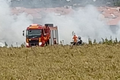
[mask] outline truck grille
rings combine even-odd
[[[39,45],[39,41],[37,40],[32,40],[30,41],[29,42],[29,46],[38,46]]]

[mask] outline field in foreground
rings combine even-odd
[[[104,45],[98,44],[100,45],[95,45],[73,46],[75,47],[67,46],[54,46],[50,47],[50,46],[42,48],[38,47],[30,48],[0,48],[0,80],[119,80],[120,78],[120,45],[113,45],[115,46],[108,45]]]

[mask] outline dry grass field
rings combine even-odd
[[[119,44],[112,46],[114,45],[99,44],[95,44],[97,45],[90,45],[76,46],[70,47],[72,46],[56,46],[58,45],[52,46],[42,47],[24,48],[0,48],[0,80],[120,80],[120,46]]]

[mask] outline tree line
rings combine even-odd
[[[84,6],[90,4],[97,6],[120,6],[120,0],[11,0],[11,7],[28,7],[33,8],[48,7],[56,7],[69,6],[73,6],[75,3],[76,5],[79,4],[79,6]]]

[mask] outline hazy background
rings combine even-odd
[[[118,39],[120,38],[119,35],[120,31],[119,30],[119,26],[118,28],[116,32],[117,33],[113,33],[109,27],[110,26],[107,26],[105,22],[100,20],[99,15],[100,17],[100,14],[95,7],[95,3],[96,3],[96,5],[98,0],[91,1],[92,0],[84,1],[86,0],[82,0],[80,1],[84,3],[87,2],[87,3],[83,5],[85,6],[83,9],[75,8],[74,9],[70,14],[66,15],[59,15],[59,16],[54,13],[44,14],[44,16],[40,22],[40,24],[51,23],[52,23],[57,26],[58,26],[59,30],[59,39],[65,41],[65,44],[69,44],[72,40],[72,31],[73,31],[77,34],[75,35],[81,36],[83,41],[86,42],[87,42],[88,38],[95,39],[97,39],[97,41],[100,41],[102,37],[103,38],[110,38],[111,35],[113,39],[114,38],[117,37]],[[59,5],[62,6],[68,5],[68,3],[72,5],[75,3],[78,3],[77,0],[76,1],[64,1],[64,0],[60,2],[59,1],[55,3],[55,0],[42,0],[41,2],[37,0],[30,0],[28,3],[28,0],[0,0],[0,6],[1,4],[0,11],[0,41],[3,42],[7,42],[10,46],[11,44],[16,45],[20,45],[20,44],[25,42],[25,37],[22,36],[22,31],[26,29],[29,25],[33,23],[29,18],[28,18],[26,13],[21,13],[17,15],[13,15],[11,12],[11,8],[17,6],[21,6],[31,8],[35,8],[35,4],[39,6],[46,7],[54,7]],[[104,1],[104,0],[99,1],[102,3],[102,2],[106,4],[105,2],[109,1],[108,0]],[[89,5],[89,4],[93,4],[93,5]],[[38,4],[39,3],[41,4]]]
[[[15,44],[19,45],[25,41],[25,37],[22,36],[22,31],[25,30],[26,27],[32,23],[28,18],[27,19],[26,13],[22,13],[17,15],[14,15],[11,13],[11,9],[9,5],[10,4],[9,1],[5,0],[0,0],[0,6],[1,4],[0,9],[0,41],[3,42],[7,42],[8,46],[9,45],[13,44],[11,45],[17,45]]]
[[[30,1],[26,0],[9,0],[12,2],[11,7],[19,6],[31,8],[35,8],[46,7],[58,7],[67,6],[65,5],[70,6],[75,6],[73,7],[80,6],[85,6],[91,4],[95,6],[112,6],[119,5],[120,1],[120,0],[28,0]]]
[[[78,9],[72,10],[74,11],[67,15],[60,15],[58,16],[54,14],[56,13],[47,14],[47,15],[44,20],[43,18],[44,23],[49,22],[53,23],[59,27],[59,32],[60,40],[65,40],[65,43],[69,44],[72,40],[72,32],[73,30],[76,34],[76,35],[81,37],[84,42],[88,42],[88,38],[91,38],[92,40],[96,39],[97,41],[101,41],[102,38],[106,38],[110,39],[111,35],[114,40],[116,37],[119,38],[119,27],[115,32],[117,33],[113,33],[111,29],[106,23],[105,21],[101,21],[100,14],[94,6],[90,5],[87,6],[82,9]]]

